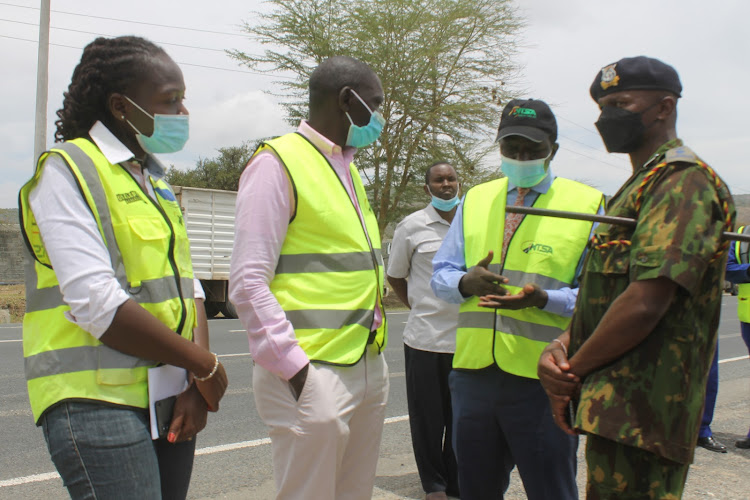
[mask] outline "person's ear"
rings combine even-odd
[[[675,112],[677,100],[675,96],[669,95],[661,99],[658,105],[658,110],[657,119],[661,120],[665,120]]]
[[[352,91],[351,86],[344,86],[339,92],[337,97],[338,103],[339,108],[344,112],[349,112],[351,107]]]
[[[109,112],[116,121],[124,121],[126,115],[130,108],[130,104],[123,94],[117,93],[113,93],[108,97],[107,106]]]
[[[426,195],[431,197],[432,195],[427,184],[424,184],[423,187],[424,191]]]
[[[554,158],[559,148],[559,145],[556,141],[552,146],[552,150],[549,158],[549,162],[551,162]]]

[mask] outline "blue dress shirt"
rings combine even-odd
[[[460,293],[458,287],[459,281],[467,272],[464,249],[464,238],[462,216],[463,199],[462,198],[449,230],[433,260],[433,273],[431,281],[431,286],[436,296],[449,303],[461,303],[468,299]],[[575,288],[566,287],[556,290],[546,290],[548,297],[547,305],[542,310],[558,315],[570,317],[574,309],[578,291],[577,282]],[[539,195],[547,193],[555,177],[550,168],[546,177],[538,184],[530,188],[530,192],[524,197],[524,206],[531,206]],[[507,205],[514,205],[518,192],[516,186],[508,182]],[[579,276],[586,253],[585,249],[578,263],[575,276]],[[603,207],[599,207],[599,213],[603,215]],[[592,233],[597,224],[592,225]]]

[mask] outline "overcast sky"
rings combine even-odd
[[[626,2],[595,2],[588,0],[518,0],[519,10],[527,20],[518,61],[523,67],[519,86],[528,96],[547,100],[558,118],[560,150],[553,164],[556,174],[587,182],[612,195],[632,171],[625,155],[607,155],[593,124],[599,113],[587,91],[599,68],[626,56],[645,55],[659,58],[678,69],[684,89],[679,105],[678,134],[727,181],[734,194],[750,193],[748,150],[750,136],[745,125],[749,117],[750,47],[749,34],[750,3],[739,0],[630,0]],[[243,0],[161,2],[138,0],[123,2],[95,2],[80,0],[52,0],[49,77],[48,140],[52,143],[55,115],[83,47],[97,36],[140,35],[162,45],[182,67],[187,87],[187,105],[191,114],[191,137],[184,151],[164,159],[182,168],[192,167],[199,157],[215,157],[217,148],[290,131],[278,102],[263,91],[273,90],[273,77],[253,75],[226,56],[221,50],[233,48],[256,53],[262,49],[243,36],[238,25],[255,11],[268,8],[258,0]],[[0,0],[0,117],[0,148],[3,152],[0,182],[0,208],[16,207],[17,191],[30,176],[34,167],[33,149],[39,0]]]

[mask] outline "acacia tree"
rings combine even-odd
[[[259,56],[238,50],[228,51],[239,62],[256,70],[294,75],[292,79],[278,82],[276,95],[283,96],[290,123],[295,124],[307,113],[307,83],[314,68],[327,57],[346,54],[368,63],[381,79],[386,98],[380,109],[386,120],[384,131],[376,145],[361,150],[357,161],[382,231],[388,223],[401,218],[405,212],[415,208],[412,203],[421,189],[424,169],[434,161],[443,160],[455,164],[465,185],[471,185],[493,174],[481,165],[498,121],[500,105],[511,97],[503,84],[514,76],[513,56],[516,50],[516,37],[522,22],[510,0],[270,0],[271,10],[266,13],[255,13],[253,21],[244,23],[244,30],[267,48]]]
[[[260,141],[253,144],[246,142],[239,146],[218,148],[218,155],[213,158],[199,158],[195,168],[185,171],[170,167],[166,175],[166,180],[173,185],[207,188],[237,191],[241,174]]]

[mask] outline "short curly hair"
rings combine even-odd
[[[166,53],[162,48],[143,38],[131,36],[112,38],[97,38],[85,47],[80,61],[74,70],[71,82],[64,95],[63,106],[56,113],[59,118],[56,122],[55,142],[59,142],[87,136],[90,129],[97,120],[106,124],[111,120],[107,112],[107,101],[112,92],[124,93],[137,81],[144,76],[150,67],[147,63],[155,57]]]

